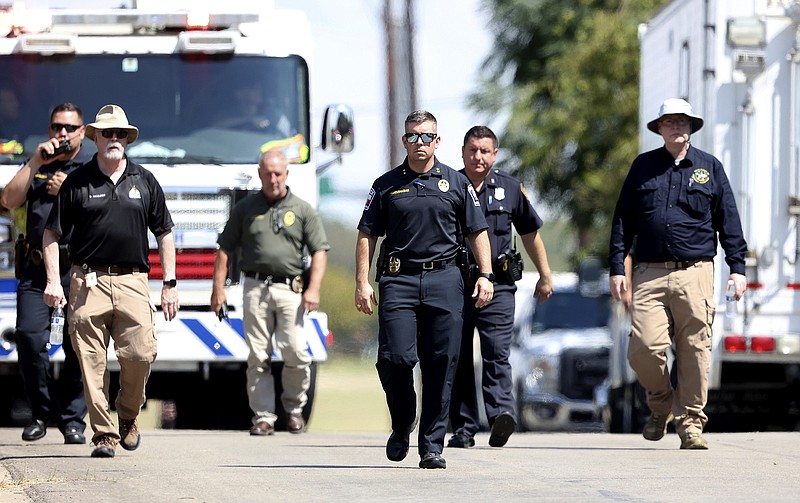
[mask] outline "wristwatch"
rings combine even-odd
[[[169,280],[164,280],[162,285],[167,286],[172,288],[176,287],[177,283],[177,281],[176,279],[173,279]]]
[[[488,273],[480,272],[477,277],[481,277],[486,279],[493,283],[495,280],[495,274],[493,273]]]

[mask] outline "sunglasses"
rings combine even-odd
[[[273,212],[273,230],[276,234],[280,232],[284,227],[283,216],[283,212],[280,208],[276,208]]]
[[[420,137],[424,143],[429,143],[437,138],[437,133],[406,133],[403,135],[406,141],[413,144],[418,142]]]
[[[127,129],[117,129],[111,128],[113,129],[105,129],[101,130],[101,135],[105,138],[110,139],[115,136],[119,139],[127,139],[128,133]]]
[[[57,123],[53,123],[49,125],[52,132],[60,132],[63,128],[69,133],[74,132],[83,126],[81,125],[67,124]]]

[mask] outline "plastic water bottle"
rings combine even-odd
[[[63,344],[63,333],[65,321],[64,311],[60,305],[54,309],[52,314],[49,340],[50,344]]]
[[[733,280],[728,280],[726,288],[726,310],[725,315],[729,318],[733,318],[737,315],[738,309],[737,303],[735,295],[736,293],[735,284]]]

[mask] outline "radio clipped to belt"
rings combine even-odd
[[[521,255],[516,249],[516,238],[513,248],[507,249],[501,252],[493,261],[493,271],[495,275],[497,283],[508,285],[514,285],[516,281],[521,279],[524,266],[524,262]]]

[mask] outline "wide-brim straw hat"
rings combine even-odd
[[[664,115],[683,114],[690,118],[691,124],[691,132],[693,133],[701,129],[704,123],[703,118],[693,113],[691,105],[683,99],[672,98],[664,101],[659,110],[658,117],[654,119],[647,124],[647,128],[654,133],[659,134],[658,127],[658,122]]]
[[[85,134],[89,139],[94,140],[96,131],[107,129],[124,129],[128,131],[127,140],[128,144],[133,143],[138,137],[138,128],[129,124],[127,117],[123,109],[117,105],[110,104],[102,107],[98,112],[96,116],[96,121],[86,126]]]

